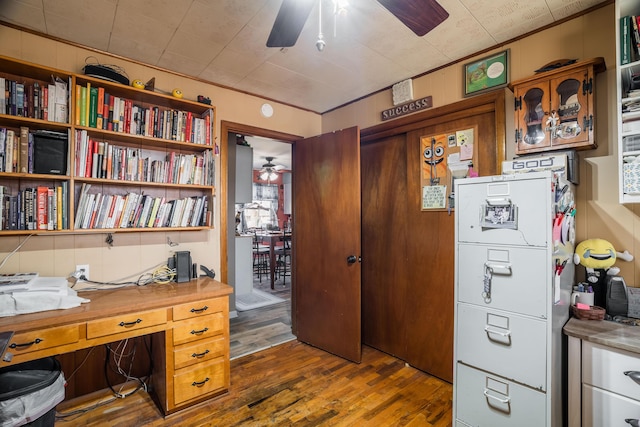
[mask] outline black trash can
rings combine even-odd
[[[64,386],[65,380],[58,361],[54,357],[50,357],[5,367],[0,370],[0,426],[20,426],[43,427],[54,426],[55,420],[55,408],[57,404],[64,400],[65,394]]]

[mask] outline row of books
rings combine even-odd
[[[0,127],[0,172],[23,173],[53,173],[50,168],[44,171],[42,165],[46,156],[52,156],[54,151],[61,161],[60,170],[55,173],[61,175],[67,175],[66,164],[68,133],[44,130],[31,131],[28,126],[22,126],[17,130]]]
[[[106,92],[104,88],[93,86],[89,83],[85,86],[77,85],[75,103],[75,125],[83,126],[123,133],[205,145],[211,145],[211,119],[209,110],[201,117],[196,116],[191,112],[136,104],[133,100],[115,96]]]
[[[83,184],[75,219],[75,229],[82,229],[147,228],[174,227],[187,227],[204,226],[210,224],[209,213],[209,196],[198,196],[166,201],[165,197],[145,195],[132,192],[125,195],[111,195],[100,193],[89,193],[90,184]]]
[[[159,151],[128,147],[115,145],[106,141],[98,141],[90,137],[85,130],[77,130],[76,134],[75,161],[75,176],[97,178],[144,182],[204,185],[214,185],[215,159],[211,149],[197,154],[181,154],[173,151],[168,153]]]
[[[0,113],[11,115],[64,123],[68,123],[68,89],[70,82],[57,77],[52,76],[52,82],[48,83],[35,81],[31,83],[18,81],[5,77],[0,77]]]
[[[0,128],[0,172],[22,172],[26,173],[30,172],[29,167],[31,164],[31,173],[33,162],[33,136],[27,127],[21,127],[17,134],[13,129],[7,128]]]
[[[640,16],[630,15],[632,16],[625,16],[620,18],[620,55],[621,65],[623,65],[640,60]]]
[[[11,190],[5,186],[0,186],[0,194],[2,202],[0,206],[1,230],[61,230],[69,228],[68,213],[68,182],[63,182],[55,187],[42,186],[26,188],[11,194]]]

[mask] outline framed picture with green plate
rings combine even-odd
[[[509,49],[471,62],[464,65],[464,96],[466,97],[490,91],[498,88],[505,87],[509,81],[509,67],[508,65]]]

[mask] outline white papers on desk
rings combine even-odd
[[[78,297],[77,292],[69,287],[66,278],[60,277],[39,277],[36,273],[36,277],[31,277],[26,284],[22,283],[18,284],[0,284],[0,317],[12,316],[12,315],[59,309],[66,309],[79,306],[83,303],[90,301],[87,299]],[[10,290],[9,285],[14,290]]]

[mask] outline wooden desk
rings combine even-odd
[[[164,414],[168,414],[228,391],[230,383],[228,297],[232,290],[230,286],[208,278],[199,278],[186,283],[154,284],[140,287],[136,286],[110,290],[79,292],[80,296],[90,299],[89,303],[68,310],[53,310],[0,318],[0,331],[16,331],[6,351],[14,356],[10,361],[0,361],[0,367],[73,351],[134,337],[151,334],[152,342],[154,370],[152,378],[155,399]]]

